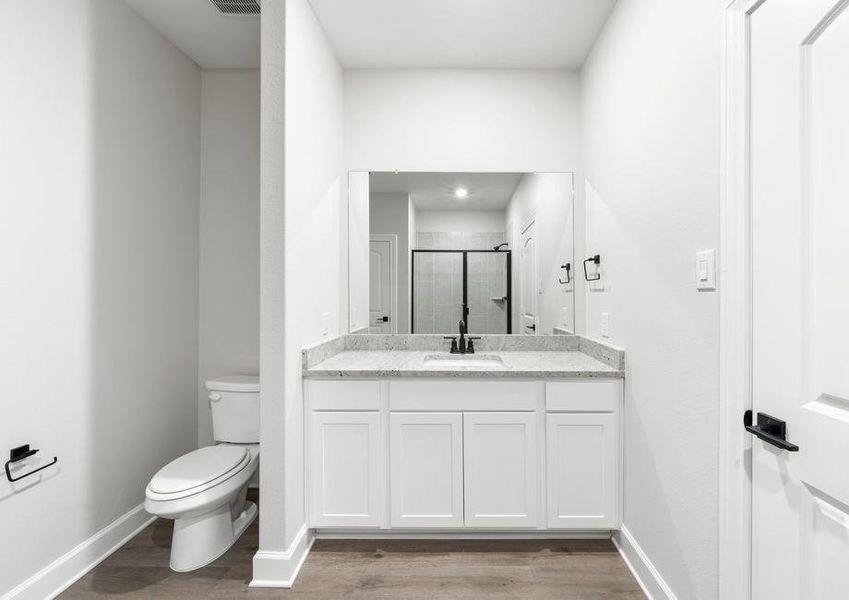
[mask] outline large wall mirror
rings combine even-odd
[[[349,174],[349,313],[351,333],[455,334],[462,319],[470,334],[547,334],[573,331],[575,319],[574,284],[575,279],[573,189],[572,173],[353,172]]]

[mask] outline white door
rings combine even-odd
[[[390,487],[391,527],[463,527],[463,480],[462,413],[391,413],[390,418]]]
[[[572,529],[617,529],[619,525],[618,504],[619,500],[618,413],[583,413],[561,414],[550,413],[546,417],[548,516],[547,523],[549,528]]]
[[[521,231],[520,250],[520,329],[519,334],[532,335],[539,333],[537,319],[538,312],[539,280],[537,262],[537,245],[535,219],[533,220]]]
[[[309,434],[311,527],[379,527],[383,520],[384,495],[383,476],[384,470],[382,437],[380,433],[380,417],[378,412],[368,412],[317,411],[311,413]]]
[[[375,334],[386,333],[395,333],[396,322],[395,307],[397,295],[396,283],[397,275],[394,236],[373,236],[370,240],[369,255],[369,333]]]
[[[534,413],[464,413],[464,440],[465,525],[471,527],[514,527],[531,528],[537,526],[537,448],[536,435],[538,424]]]
[[[760,439],[752,438],[753,527],[752,540],[753,599],[819,600],[849,598],[849,286],[849,17],[847,2],[834,0],[767,0],[751,15],[751,148],[753,220],[753,410],[786,421],[786,438],[800,449],[793,453]]]

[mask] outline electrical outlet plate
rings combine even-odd
[[[609,325],[609,313],[603,312],[600,319],[600,332],[602,337],[606,338],[610,338]]]

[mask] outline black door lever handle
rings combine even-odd
[[[757,413],[757,425],[752,425],[752,410],[747,410],[744,414],[744,426],[746,430],[765,442],[787,451],[792,452],[797,452],[800,448],[796,445],[791,443],[786,440],[786,423],[781,420],[764,413]]]

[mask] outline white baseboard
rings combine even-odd
[[[434,540],[501,540],[600,539],[611,539],[611,534],[610,530],[590,531],[528,531],[522,532],[500,531],[428,531],[405,529],[379,530],[370,531],[364,530],[350,530],[329,528],[315,530],[315,538],[320,539],[390,540],[394,539],[409,540],[419,539]]]
[[[620,531],[614,532],[613,541],[623,559],[649,600],[677,600],[675,595],[656,568],[625,526],[623,525]]]
[[[2,596],[1,600],[41,600],[54,598],[100,563],[157,518],[144,511],[143,504],[140,504],[29,578]]]
[[[265,551],[261,550],[256,553],[253,560],[253,577],[249,587],[291,588],[313,544],[315,537],[312,531],[304,524],[289,548],[285,552]]]

